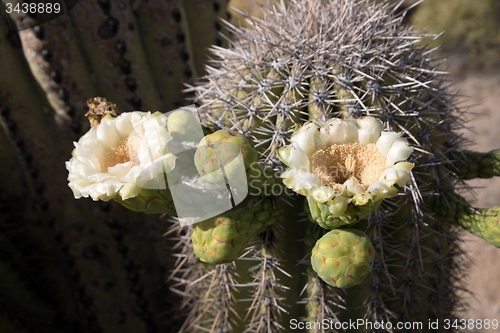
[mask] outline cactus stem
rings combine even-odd
[[[455,163],[453,165],[458,171],[457,173],[465,180],[480,178],[491,178],[495,176],[500,176],[500,148],[486,153],[471,151],[463,151],[457,154]]]

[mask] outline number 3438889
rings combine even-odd
[[[496,329],[499,327],[499,323],[497,319],[489,320],[491,319],[454,319],[456,320],[444,319],[444,329]]]
[[[61,9],[60,3],[54,2],[56,3],[46,2],[40,2],[38,3],[16,3],[18,4],[7,3],[5,4],[6,8],[6,11],[8,14],[13,13],[32,13],[30,14],[36,13],[40,14],[45,13],[50,14],[54,13],[56,14],[60,13]]]

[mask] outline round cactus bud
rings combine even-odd
[[[168,130],[171,134],[173,140],[181,142],[186,141],[192,141],[193,137],[197,137],[197,135],[192,135],[195,134],[202,133],[202,129],[201,125],[199,121],[189,110],[180,109],[169,113],[167,120],[167,126]]]
[[[201,261],[216,264],[230,262],[237,259],[242,253],[252,239],[266,226],[276,223],[283,216],[283,211],[274,207],[273,202],[269,199],[263,201],[259,199],[253,199],[245,205],[204,221],[197,223],[191,236],[195,253]]]
[[[231,179],[239,179],[238,172],[241,168],[244,172],[253,163],[258,162],[258,156],[257,152],[249,143],[247,138],[240,133],[228,130],[220,130],[203,138],[200,142],[197,150],[195,154],[195,164],[199,173],[206,181],[217,184],[225,183],[224,178]]]
[[[311,261],[313,269],[317,272],[321,279],[331,286],[346,289],[361,284],[365,277],[369,271],[369,266],[374,257],[374,249],[367,235],[361,231],[352,229],[348,230],[335,229],[327,233],[317,241],[312,251]]]
[[[191,151],[200,141],[204,136],[203,128],[196,114],[196,108],[187,107],[167,113],[167,127],[172,139],[168,144],[169,151],[176,155],[182,152]],[[190,161],[192,165],[192,158],[191,158]],[[183,170],[186,166],[182,166]]]
[[[203,138],[200,142],[194,158],[196,168],[203,179],[208,182],[219,185],[223,185],[227,180],[231,186],[248,186],[248,192],[253,195],[259,195],[268,196],[275,192],[278,194],[282,192],[270,189],[275,185],[280,186],[279,178],[275,176],[275,172],[267,166],[263,166],[258,163],[258,153],[250,144],[247,138],[240,133],[228,130],[220,130]]]

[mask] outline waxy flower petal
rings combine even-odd
[[[100,199],[106,201],[121,195],[122,201],[138,195],[138,189],[165,189],[165,178],[164,174],[169,172],[175,167],[175,156],[167,151],[167,143],[172,139],[166,128],[166,116],[160,113],[136,112],[124,113],[116,117],[109,115],[103,117],[98,126],[93,127],[74,144],[73,157],[66,163],[66,167],[69,172],[69,186],[72,190],[75,198],[90,197],[96,201]]]
[[[382,199],[398,195],[395,185],[404,186],[410,179],[410,172],[413,164],[404,161],[414,152],[400,133],[382,131],[383,125],[379,119],[372,117],[366,117],[354,120],[344,120],[336,118],[328,120],[323,127],[307,122],[293,134],[290,140],[292,144],[279,148],[277,154],[281,161],[289,167],[281,176],[285,185],[297,193],[307,196],[311,217],[322,226],[329,229],[351,224],[368,215],[379,206]]]
[[[300,127],[300,129],[296,132],[294,134],[290,140],[292,143],[296,143],[296,145],[310,157],[317,149],[320,142],[320,127],[313,123],[309,123]]]

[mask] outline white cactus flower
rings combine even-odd
[[[159,112],[155,113],[137,111],[133,112],[123,113],[117,117],[108,115],[103,118],[98,126],[93,127],[74,144],[73,157],[66,163],[66,167],[69,172],[69,186],[72,190],[75,198],[90,197],[96,201],[100,199],[106,201],[118,196],[123,200],[137,196],[141,189],[166,189],[164,173],[170,172],[174,168],[176,157],[167,151],[167,143],[172,139],[166,128],[167,117]]]
[[[354,120],[330,119],[321,127],[313,123],[307,123],[294,132],[290,140],[291,144],[278,149],[278,157],[289,167],[281,176],[285,185],[294,191],[308,197],[310,209],[318,208],[320,204],[328,206],[329,217],[341,217],[348,209],[348,204],[356,206],[378,206],[380,200],[398,194],[395,185],[404,186],[410,179],[410,171],[415,164],[405,162],[414,150],[399,133],[382,131],[383,126],[381,121],[373,117],[365,117]],[[360,217],[361,216],[350,216],[357,221]]]

